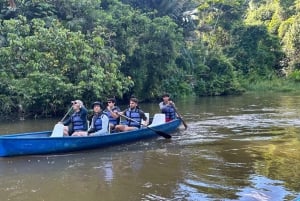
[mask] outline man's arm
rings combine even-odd
[[[162,110],[165,106],[163,102],[160,102],[159,105],[160,110]]]
[[[147,117],[144,112],[140,110],[140,114],[142,121],[143,119],[145,123],[142,125],[147,126],[149,122],[147,118]]]
[[[71,122],[71,117],[69,117],[69,118],[62,122],[61,123],[65,126],[69,125]]]
[[[119,114],[120,110],[118,107],[114,107],[116,108],[113,108],[113,110],[109,110],[109,112],[110,112],[112,117],[116,119],[117,117],[118,119],[119,115],[118,112]]]
[[[83,119],[87,118],[87,110],[83,105],[80,109],[80,117]]]
[[[144,112],[142,111],[140,111],[141,118],[145,121],[147,121],[147,118]]]

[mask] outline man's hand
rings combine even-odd
[[[172,106],[174,106],[174,102],[173,101],[169,101],[168,104]]]

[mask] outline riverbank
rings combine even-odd
[[[300,82],[296,82],[293,80],[289,79],[275,78],[276,79],[268,80],[257,80],[253,81],[249,80],[243,82],[242,85],[246,90],[248,92],[262,92],[266,91],[279,92],[298,92],[299,90]]]
[[[258,79],[246,79],[242,81],[241,80],[241,85],[245,90],[244,94],[256,92],[258,93],[261,92],[267,92],[290,93],[295,93],[300,91],[299,89],[300,83],[300,82],[294,81],[297,79],[293,79],[285,78],[287,79],[279,78],[274,78],[270,79],[264,79],[266,80]],[[25,111],[21,112],[18,110],[14,111],[11,111],[6,113],[4,112],[3,111],[0,120],[11,120],[11,121],[28,119],[53,118],[59,117],[64,115],[65,111],[61,109],[61,111],[51,115],[50,113],[41,113],[37,114],[36,112],[30,111]],[[187,97],[181,97],[180,100],[190,100],[191,96]],[[126,103],[126,102],[118,102],[122,105]],[[150,103],[152,102],[145,102],[142,104]],[[196,95],[191,97],[196,98]]]

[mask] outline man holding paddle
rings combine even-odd
[[[72,108],[74,112],[68,119],[62,122],[59,123],[62,123],[64,126],[63,135],[66,136],[70,136],[68,135],[75,136],[87,136],[87,127],[88,129],[87,120],[87,110],[84,106],[82,101],[80,100],[74,100],[76,101],[72,101]],[[67,125],[72,124],[71,128]]]
[[[116,125],[115,130],[116,131],[128,131],[135,130],[141,127],[141,123],[142,119],[145,121],[147,121],[147,117],[146,117],[144,112],[138,107],[138,99],[136,98],[131,98],[129,108],[128,108],[122,112],[119,113],[119,115],[125,118],[126,118],[126,124],[122,124]]]
[[[174,119],[176,119],[176,113],[175,106],[174,102],[170,99],[170,95],[166,93],[165,95],[164,93],[162,97],[163,101],[159,103],[159,105],[161,112],[165,114],[166,118],[166,122],[168,122]]]
[[[119,107],[115,105],[116,101],[116,99],[114,98],[111,98],[107,99],[107,106],[105,110],[104,111],[107,115],[109,117],[109,121],[110,129],[111,131],[115,129],[115,126],[119,124],[120,122],[120,116],[117,114],[121,111]]]
[[[166,93],[162,96],[163,101],[159,103],[159,105],[161,112],[165,114],[166,118],[166,122],[172,121],[174,119],[179,118],[186,129],[187,129],[187,125],[178,112],[173,101],[170,99],[170,95]]]

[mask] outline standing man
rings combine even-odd
[[[161,113],[164,113],[166,117],[166,122],[173,121],[171,120],[176,119],[176,110],[174,102],[170,99],[170,95],[166,93],[162,97],[163,101],[159,103],[159,107],[161,111]]]
[[[129,131],[138,129],[141,127],[141,123],[142,119],[147,122],[147,117],[146,117],[144,112],[138,107],[138,99],[136,98],[131,98],[129,108],[119,113],[119,115],[126,118],[126,124],[122,125],[120,124],[115,127],[115,130],[118,131]]]
[[[121,111],[119,107],[117,106],[115,106],[116,101],[115,98],[111,98],[107,99],[107,107],[104,111],[107,115],[109,119],[110,130],[112,131],[116,128],[114,127],[120,123],[120,116],[117,114]]]
[[[64,136],[87,136],[87,110],[84,106],[82,101],[80,100],[74,100],[76,101],[72,101],[72,108],[74,112],[68,119],[62,122],[59,123],[62,123],[64,126],[64,132],[63,130]]]

